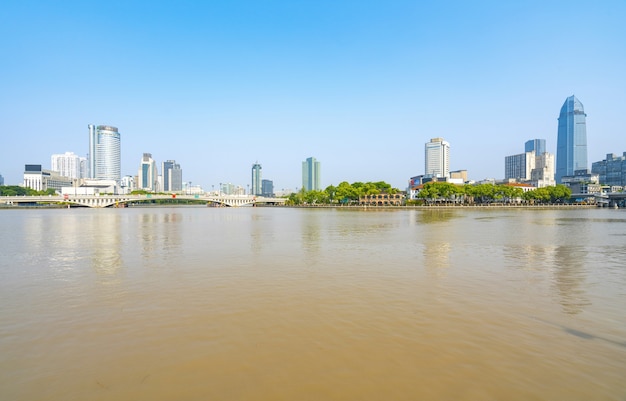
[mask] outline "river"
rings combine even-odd
[[[478,208],[371,210],[255,208],[165,207],[161,208],[0,210],[0,400],[514,400],[626,400],[626,211],[602,209],[551,210]]]

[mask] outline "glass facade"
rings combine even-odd
[[[600,184],[614,186],[626,186],[626,152],[623,152],[623,156],[617,156],[613,154],[607,154],[606,159],[604,160],[592,163],[592,168],[591,170],[592,174],[598,174]]]
[[[262,195],[262,167],[258,162],[254,164],[253,163],[251,172],[252,176],[251,177],[251,195]]]
[[[274,190],[273,181],[264,179],[262,181],[262,196],[267,197],[273,197],[274,195]]]
[[[140,185],[139,189],[150,191],[157,191],[162,188],[158,188],[158,177],[157,166],[150,153],[144,153],[142,158],[140,167],[138,173],[138,185]]]
[[[120,134],[116,127],[102,125],[96,126],[92,125],[88,125],[89,133],[89,177],[98,180],[113,180],[119,183],[121,179],[121,143]]]
[[[162,163],[162,168],[161,172],[163,179],[163,191],[182,191],[182,170],[175,160],[168,160]]]
[[[557,183],[561,183],[563,176],[573,176],[576,170],[588,170],[587,155],[586,116],[582,103],[574,96],[570,96],[566,100],[561,109],[558,121],[558,128],[555,178]]]
[[[321,169],[320,162],[316,161],[315,157],[310,157],[305,160],[302,164],[302,188],[306,191],[317,190],[321,190],[321,176],[320,178]]]
[[[541,155],[546,152],[546,140],[544,139],[532,139],[534,140],[530,140],[525,143],[525,152],[532,152],[534,151],[537,156]]]
[[[163,179],[163,190],[166,191],[171,191],[170,186],[170,176],[169,171],[174,167],[175,161],[171,160],[169,160],[162,163],[162,168],[161,172]]]

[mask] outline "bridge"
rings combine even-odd
[[[237,196],[239,195],[205,195],[163,194],[121,195],[75,195],[68,194],[64,195],[34,196],[10,196],[0,197],[0,204],[14,205],[25,204],[47,203],[49,204],[58,203],[95,208],[102,208],[114,206],[119,206],[123,207],[130,203],[142,203],[151,202],[157,200],[189,200],[211,204],[232,207],[264,205],[283,205],[287,199],[283,198],[273,198],[249,195]]]

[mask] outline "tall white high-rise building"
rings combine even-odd
[[[88,160],[89,172],[87,177],[98,180],[113,180],[119,183],[121,179],[121,143],[120,134],[116,127],[101,125],[96,126],[91,124],[88,125],[89,133],[89,149]]]
[[[149,153],[144,153],[141,162],[140,167],[138,171],[138,178],[136,184],[138,189],[154,192],[158,191],[161,188],[158,188],[158,175],[156,162],[152,159],[152,155]]]
[[[63,154],[53,154],[51,157],[51,170],[57,172],[61,176],[75,179],[86,178],[84,174],[85,158],[79,156],[70,151]]]
[[[442,139],[444,138],[433,138],[425,144],[425,175],[444,178],[449,177],[450,169],[450,144]]]

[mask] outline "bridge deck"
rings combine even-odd
[[[253,196],[224,196],[188,195],[178,195],[147,194],[145,195],[72,195],[50,196],[14,196],[0,197],[0,203],[5,204],[38,203],[64,203],[85,206],[95,208],[110,207],[110,206],[134,202],[148,202],[156,200],[191,200],[201,202],[221,204],[227,206],[234,207],[261,204],[267,204],[284,205],[286,198],[272,198]]]

